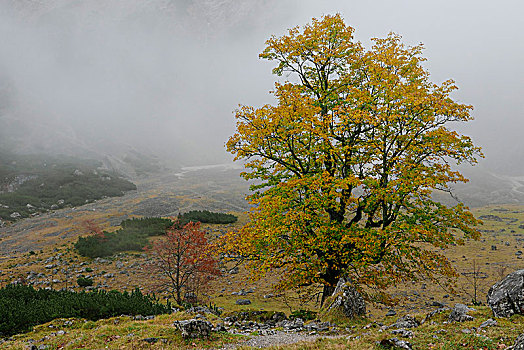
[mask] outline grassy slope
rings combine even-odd
[[[105,348],[118,349],[186,349],[219,348],[228,343],[240,343],[246,338],[238,335],[216,333],[210,339],[196,340],[184,340],[173,326],[173,321],[192,317],[184,313],[158,316],[154,320],[139,321],[123,316],[95,322],[75,319],[57,319],[47,324],[36,327],[34,331],[26,334],[14,336],[8,341],[0,345],[0,349],[25,349],[32,343],[38,346],[45,343],[51,349],[77,349],[81,348],[96,349]],[[491,311],[486,307],[478,307],[476,311],[471,313],[476,319],[472,321],[461,323],[446,323],[448,312],[437,315],[420,327],[413,329],[414,337],[407,340],[412,344],[414,349],[501,349],[512,344],[517,336],[524,331],[524,316],[514,316],[508,319],[497,319],[498,325],[477,331],[475,330],[481,323],[491,317]],[[357,350],[378,349],[377,342],[385,338],[395,337],[379,326],[382,322],[386,325],[393,323],[393,318],[376,320],[376,324],[361,320],[344,324],[346,328],[338,338],[333,339],[323,338],[310,342],[274,347],[274,349],[351,349]],[[152,345],[143,339],[158,338]],[[216,323],[218,319],[211,317],[211,322]],[[415,317],[420,320],[424,317],[420,314]],[[246,346],[241,349],[252,349]],[[472,333],[464,333],[466,329]]]
[[[502,221],[486,220],[481,229],[485,231],[480,241],[470,241],[464,246],[451,247],[445,254],[451,259],[459,272],[471,272],[473,261],[488,278],[479,280],[479,300],[484,302],[487,289],[504,275],[524,265],[515,253],[523,248],[524,229],[518,227],[524,219],[524,206],[505,205],[475,209],[475,215],[497,215]],[[68,329],[65,336],[49,336],[58,329],[45,326],[39,327],[36,332],[18,336],[16,342],[9,342],[9,346],[23,346],[30,339],[40,339],[47,335],[46,345],[60,340],[61,344],[69,344],[65,348],[75,348],[77,343],[90,344],[89,348],[100,348],[106,340],[112,344],[109,348],[139,348],[152,346],[140,340],[149,337],[167,337],[169,342],[178,346],[186,345],[173,330],[172,322],[177,316],[163,316],[151,321],[120,320],[122,328],[118,325],[108,327],[114,320],[99,321],[91,330],[89,326]],[[317,305],[314,301],[302,305],[291,290],[281,296],[273,298],[262,298],[266,294],[272,293],[271,286],[278,274],[256,282],[249,282],[247,272],[241,268],[239,274],[226,275],[215,282],[207,292],[209,300],[227,310],[258,309],[285,311],[301,308],[316,309]],[[73,264],[88,263],[81,268],[90,267],[95,271],[84,274],[94,276],[95,283],[105,280],[100,274],[109,272],[115,274],[115,278],[108,280],[109,288],[130,290],[139,285],[146,292],[151,284],[151,278],[139,266],[145,259],[138,254],[132,253],[116,257],[108,263],[101,264],[79,257],[70,249],[73,238],[57,247],[63,258]],[[391,291],[402,299],[394,308],[398,314],[419,313],[419,319],[424,312],[435,309],[430,302],[437,301],[452,305],[457,302],[470,303],[473,291],[472,281],[461,275],[455,293],[427,283],[424,289],[423,282],[404,284]],[[418,349],[435,348],[454,349],[460,344],[478,344],[469,348],[492,348],[487,342],[482,342],[480,337],[462,333],[462,329],[474,327],[492,316],[486,307],[479,307],[475,321],[462,324],[444,324],[442,318],[435,324],[426,324],[414,331],[415,338],[409,341]],[[49,273],[44,267],[46,258],[58,254],[52,250],[54,245],[36,255],[25,254],[0,263],[0,284],[7,283],[31,271]],[[357,324],[353,330],[351,339],[325,340],[307,345],[288,346],[284,349],[309,348],[313,349],[330,348],[373,349],[375,342],[389,334],[377,328],[362,329],[362,324]],[[515,317],[509,320],[499,320],[499,326],[487,329],[485,335],[495,342],[494,349],[500,343],[510,345],[516,336],[524,331],[524,317]],[[369,321],[392,323],[392,319],[383,317],[388,308],[370,307]],[[255,288],[255,292],[244,297],[232,296],[231,292],[243,289]],[[237,306],[234,301],[240,298],[248,298],[254,302],[249,306]],[[220,230],[231,229],[221,226],[209,225],[210,236],[218,234]],[[115,261],[121,260],[128,269],[129,274],[120,274]],[[125,338],[126,330],[137,326],[140,330],[135,336]],[[51,286],[60,289],[66,284],[62,282]],[[246,219],[242,217],[234,226],[239,227]],[[71,276],[68,287],[72,285],[77,277]],[[162,348],[166,343],[157,343],[153,347]],[[63,281],[65,276],[59,274],[55,277]],[[497,250],[491,250],[491,245],[497,245]],[[437,335],[440,328],[446,331]],[[213,341],[224,341],[221,337]]]

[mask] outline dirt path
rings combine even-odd
[[[218,350],[232,350],[241,347],[245,347],[266,348],[276,346],[294,344],[300,342],[310,342],[320,338],[340,338],[346,335],[325,335],[302,333],[295,332],[275,331],[275,333],[273,334],[254,336],[247,340],[234,344],[230,344]]]

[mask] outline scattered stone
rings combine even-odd
[[[404,338],[412,338],[413,336],[413,332],[409,330],[403,329],[396,329],[391,331],[391,334],[396,335],[398,335]]]
[[[229,269],[229,274],[238,274],[239,272],[239,268],[237,267],[232,268],[230,271]]]
[[[304,322],[301,318],[297,318],[292,321],[289,320],[285,320],[281,322],[281,326],[286,330],[301,330],[304,326]]]
[[[524,314],[524,269],[520,269],[508,275],[501,281],[492,286],[489,290],[487,296],[487,302],[493,312],[495,317],[509,317],[514,314]]]
[[[497,250],[497,246],[496,245],[492,245],[491,248],[492,252],[493,251]]]
[[[245,290],[244,292],[244,289],[239,290],[241,291],[236,292],[232,292],[231,295],[246,296],[248,294]]]
[[[467,329],[462,329],[461,332],[465,334],[470,334],[471,332],[471,330],[466,328]]]
[[[334,300],[329,307],[328,310],[339,309],[346,317],[353,318],[357,316],[362,316],[366,315],[366,306],[363,298],[359,292],[352,286],[351,282],[343,278],[341,278],[338,282],[333,294]]]
[[[500,222],[504,220],[503,219],[495,215],[491,215],[491,214],[489,215],[483,215],[479,217],[479,219],[484,220],[488,220]]]
[[[450,322],[461,322],[470,321],[474,319],[472,316],[466,314],[471,311],[475,311],[475,309],[470,308],[463,304],[457,303],[450,314],[448,320]]]
[[[437,301],[433,301],[431,304],[431,306],[442,308],[445,307],[445,304],[442,303]]]
[[[248,299],[238,299],[237,301],[236,299],[236,304],[239,305],[250,305],[251,303],[252,302]]]
[[[175,321],[174,325],[181,331],[182,337],[187,338],[201,338],[209,336],[213,328],[212,324],[209,321],[193,319],[188,320],[180,321]]]
[[[384,339],[379,342],[379,343],[383,348],[388,349],[399,349],[412,350],[412,347],[410,343],[406,341],[397,339],[398,338],[392,338],[390,339]]]
[[[193,306],[185,311],[186,313],[190,313],[209,314],[213,314],[214,312],[208,308],[207,307],[199,306]]]
[[[217,325],[217,326],[213,328],[213,331],[216,332],[226,332],[228,331],[226,327],[224,325],[220,324]]]
[[[509,350],[524,350],[524,333],[522,333],[522,334],[518,336],[513,346],[506,349]]]
[[[396,322],[388,327],[389,328],[397,329],[410,328],[415,328],[419,326],[420,324],[413,316],[409,315],[405,315],[405,316],[400,317]]]
[[[334,326],[329,322],[314,322],[304,325],[304,329],[307,331],[312,332],[312,331],[319,332],[323,332],[329,330],[329,329]]]
[[[396,311],[392,309],[390,309],[386,314],[387,317],[395,316],[396,315]]]
[[[159,339],[154,337],[149,337],[151,338],[146,338],[142,340],[151,344],[153,344],[157,342],[158,342]]]
[[[479,329],[481,329],[487,327],[495,326],[497,325],[497,321],[490,318],[482,323],[479,327]]]
[[[421,322],[421,324],[423,324],[428,321],[432,318],[437,314],[439,314],[447,310],[449,310],[449,308],[443,307],[444,308],[439,308],[435,310],[434,310],[427,314]]]

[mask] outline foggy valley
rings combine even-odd
[[[213,349],[257,348],[300,349],[512,349],[524,349],[524,248],[524,64],[522,2],[381,0],[370,2],[334,0],[0,0],[0,349],[150,348]]]

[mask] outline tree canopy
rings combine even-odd
[[[271,37],[260,57],[277,63],[274,74],[289,77],[285,82],[277,82],[273,93],[277,103],[256,108],[242,105],[236,112],[237,132],[227,141],[227,148],[238,159],[247,160],[243,178],[256,180],[250,199],[255,206],[250,213],[250,222],[230,237],[229,248],[249,259],[258,274],[274,268],[282,268],[281,288],[317,283],[325,285],[324,294],[330,292],[341,276],[349,277],[356,285],[367,286],[367,297],[382,295],[380,291],[402,280],[454,275],[454,269],[438,249],[454,244],[461,244],[464,237],[479,238],[479,232],[473,228],[477,221],[464,205],[446,206],[432,199],[434,190],[450,191],[450,184],[468,181],[451,166],[465,162],[473,163],[482,155],[471,139],[452,130],[449,124],[470,121],[472,106],[457,102],[450,96],[457,88],[452,80],[437,84],[430,82],[428,71],[423,67],[422,45],[410,46],[403,44],[399,35],[392,33],[382,39],[374,38],[369,49],[353,39],[353,29],[337,14],[315,19],[303,28],[295,27],[281,37]]]

